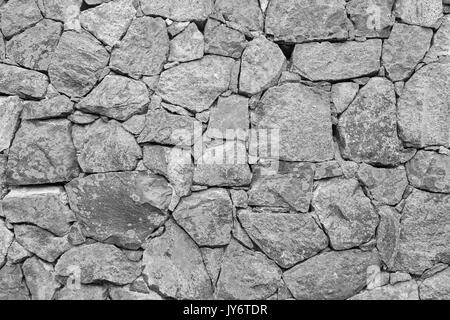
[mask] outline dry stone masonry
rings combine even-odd
[[[450,300],[450,0],[0,0],[0,300],[151,300],[174,299],[261,299]]]

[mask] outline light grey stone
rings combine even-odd
[[[339,83],[333,84],[332,89],[332,100],[337,113],[340,114],[345,111],[348,107],[353,101],[357,94],[359,90],[359,85],[353,82],[343,82]]]
[[[60,287],[60,285],[57,281],[53,266],[50,264],[42,261],[35,256],[28,259],[23,263],[22,268],[25,279],[33,300],[51,300],[55,293],[56,289]]]
[[[359,37],[374,38],[388,38],[391,31],[391,28],[395,21],[395,17],[393,16],[392,11],[395,0],[373,0],[369,1],[363,0],[352,0],[347,3],[346,8],[350,19],[353,23],[355,27],[355,36]]]
[[[53,118],[63,117],[67,116],[73,112],[74,103],[70,99],[63,95],[58,95],[51,98],[45,99],[38,101],[27,101],[23,103],[23,111],[20,117],[25,120],[43,120]]]
[[[426,279],[420,284],[419,289],[420,300],[450,300],[450,269],[448,268],[443,271],[436,274],[431,277]]]
[[[244,34],[234,29],[230,28],[225,25],[214,19],[208,19],[205,28],[204,32],[205,48],[205,53],[213,54],[235,58],[240,58],[244,49],[247,44]]]
[[[425,63],[437,62],[440,58],[444,58],[450,56],[450,15],[444,16],[441,26],[434,35],[432,45],[426,56],[424,60]]]
[[[78,31],[81,30],[81,27],[79,19],[82,0],[38,0],[41,4],[41,10],[46,18],[64,22],[64,30],[74,30]]]
[[[0,269],[0,300],[30,300],[29,292],[23,279],[23,274],[21,270],[20,265],[12,265],[8,264]]]
[[[190,20],[201,21],[206,20],[213,10],[213,0],[142,0],[140,2],[142,11],[146,15],[158,15],[176,21],[192,21]]]
[[[124,287],[111,287],[109,290],[109,294],[111,298],[111,300],[163,300],[161,296],[156,293],[157,292],[150,291],[147,293],[143,293],[130,290],[130,286],[126,286]]]
[[[33,255],[32,253],[27,250],[15,240],[14,239],[8,250],[8,252],[7,259],[9,263],[15,264],[23,262],[24,260]]]
[[[20,122],[19,118],[21,114],[23,108],[23,104],[22,100],[15,96],[10,97],[0,97],[0,152],[9,148],[14,137],[15,132]]]
[[[249,30],[262,30],[264,22],[264,17],[261,10],[259,6],[258,0],[215,0],[215,8],[218,13],[222,14],[225,20],[235,23]]]
[[[377,208],[378,213],[380,217],[380,222],[377,228],[376,236],[377,242],[377,248],[381,259],[388,269],[390,271],[393,267],[398,250],[398,246],[400,239],[400,221],[401,215],[394,208],[387,206],[382,206]]]
[[[55,296],[55,300],[86,300],[91,301],[102,300],[106,300],[107,294],[107,288],[99,285],[81,285],[78,287],[74,286],[73,288],[65,287],[58,291]]]
[[[205,247],[200,249],[202,254],[203,260],[207,271],[212,281],[213,285],[215,285],[218,279],[220,272],[224,254],[226,248],[222,247],[216,248],[211,248]]]
[[[343,170],[339,162],[334,160],[330,160],[332,161],[323,162],[315,164],[315,169],[314,180],[318,180],[331,178],[338,177],[344,175]]]
[[[185,62],[199,59],[203,57],[204,53],[204,38],[203,34],[199,31],[195,23],[190,23],[187,27],[170,42],[170,53],[167,61],[176,61]]]
[[[417,25],[426,27],[430,27],[434,26],[443,15],[443,4],[441,0],[400,0],[395,2],[394,12],[395,16],[401,19],[405,23]]]
[[[0,93],[8,95],[16,95],[22,98],[31,98],[40,99],[44,97],[49,81],[46,75],[38,72],[11,65],[4,64],[0,64]]]
[[[0,13],[1,17],[0,26],[2,32],[5,37],[10,37],[18,33],[35,24],[41,20],[42,16],[36,1],[34,0],[10,0],[0,8]]]
[[[14,234],[6,227],[6,223],[2,220],[0,218],[0,268],[4,265],[8,252],[8,250],[13,241],[14,237]]]
[[[411,280],[411,281],[399,283],[394,285],[388,285],[368,291],[364,291],[350,298],[349,300],[419,300],[419,295],[418,286],[415,280]]]

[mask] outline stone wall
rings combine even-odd
[[[450,0],[0,0],[0,299],[450,299]]]

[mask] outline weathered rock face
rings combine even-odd
[[[406,162],[414,155],[414,150],[404,149],[397,135],[396,106],[396,99],[393,84],[385,79],[376,77],[370,80],[361,90],[353,102],[344,113],[340,116],[338,127],[342,153],[345,158],[354,161],[393,166]]]
[[[433,33],[432,29],[398,23],[395,23],[389,38],[383,43],[382,62],[383,66],[385,67],[389,78],[395,82],[404,80],[410,77],[414,71],[414,69],[423,58],[429,49]]]
[[[166,224],[166,230],[161,236],[152,239],[146,244],[143,259],[144,268],[143,272],[151,289],[155,288],[164,295],[178,299],[205,299],[210,298],[213,292],[210,279],[203,263],[201,252],[192,239],[178,226],[173,221],[169,220]]]
[[[4,198],[3,197],[7,192],[6,177],[6,173],[7,159],[5,155],[4,154],[0,154],[0,199]],[[1,210],[0,211],[0,216],[3,216],[3,214]]]
[[[188,21],[193,20],[200,21],[205,20],[213,11],[213,0],[155,0],[141,0],[140,4],[143,12],[147,15],[157,15],[177,21]]]
[[[316,81],[322,80],[327,81],[336,81],[361,77],[377,73],[380,67],[380,59],[382,48],[382,42],[378,39],[374,39],[363,42],[352,41],[341,43],[332,43],[328,42],[299,44],[295,46],[292,59],[293,59],[292,70],[298,73],[309,80]]]
[[[39,23],[16,36],[6,43],[6,54],[7,58],[26,68],[41,71],[46,71],[51,61],[52,54],[58,43],[62,29],[62,24],[48,19],[44,19]]]
[[[394,285],[389,285],[378,288],[372,290],[364,291],[350,298],[349,300],[419,300],[419,294],[417,282],[413,280],[408,282],[404,282]]]
[[[450,196],[446,194],[430,193],[418,190],[414,190],[411,195],[407,198],[405,206],[402,212],[400,240],[398,246],[398,251],[395,262],[395,269],[413,274],[421,274],[438,262],[450,263],[450,257],[449,247],[450,239],[450,235],[448,231],[449,220]]]
[[[78,31],[81,30],[80,20],[79,22],[80,8],[83,0],[40,0],[39,3],[40,8],[46,18],[64,22],[64,26],[65,30],[74,30]]]
[[[72,180],[66,187],[70,205],[82,226],[84,234],[97,240],[112,243],[122,247],[134,249],[138,248],[151,233],[165,222],[167,214],[167,209],[171,200],[172,190],[164,178],[156,176],[144,171],[138,172],[128,172],[97,174]]]
[[[65,287],[58,291],[55,296],[55,300],[91,300],[89,301],[96,300],[106,300],[107,294],[107,289],[101,286],[91,285],[80,285],[80,288],[71,288]]]
[[[42,16],[36,1],[34,0],[12,0],[4,4],[0,10],[1,17],[0,26],[2,32],[5,37],[10,37],[18,33],[35,24],[41,20]]]
[[[330,101],[329,96],[326,92],[297,83],[287,83],[282,85],[268,89],[260,101],[252,120],[253,128],[258,130],[265,129],[279,129],[279,156],[281,160],[292,161],[323,161],[333,159]],[[302,113],[297,111],[302,109]],[[278,141],[273,141],[274,145]]]
[[[60,287],[60,285],[56,280],[56,279],[53,267],[51,264],[44,262],[35,257],[33,257],[26,260],[23,265],[22,268],[25,279],[33,300],[51,300],[55,293],[56,289]]]
[[[216,11],[222,14],[225,20],[235,23],[249,30],[262,30],[264,21],[264,18],[258,2],[257,0],[215,0],[215,7]]]
[[[16,134],[9,153],[7,173],[7,182],[11,185],[25,185],[51,183],[68,181],[77,176],[79,172],[75,149],[72,142],[71,133],[71,126],[70,122],[64,119],[55,119],[57,120],[35,121],[23,121],[19,129]]]
[[[393,267],[398,249],[398,245],[400,237],[400,213],[391,207],[387,206],[380,206],[377,211],[380,216],[380,222],[377,229],[376,240],[377,238],[377,248],[380,255],[381,259],[386,266],[389,270]]]
[[[446,15],[443,19],[442,23],[440,27],[434,36],[432,45],[425,58],[424,62],[428,63],[437,61],[441,58],[446,57],[450,55],[450,16]]]
[[[17,97],[0,97],[0,152],[9,148],[20,120],[19,119],[23,106],[22,100]]]
[[[329,161],[315,164],[315,169],[314,180],[318,180],[331,178],[338,177],[344,175],[344,171],[341,165],[342,164],[337,161],[333,160]]]
[[[287,286],[296,299],[311,300],[329,300],[346,299],[351,297],[361,290],[366,284],[368,266],[379,265],[378,258],[376,254],[369,252],[365,252],[358,250],[348,250],[337,252],[326,252],[311,258],[287,271],[283,273],[283,278]]]
[[[142,151],[132,135],[123,129],[119,123],[113,120],[108,122],[104,122],[100,119],[95,122],[85,127],[81,126],[74,126],[72,130],[73,141],[78,154],[78,162],[83,172],[94,173],[116,171],[129,171],[135,169],[137,165],[138,159],[142,158]]]
[[[448,268],[443,271],[434,275],[431,277],[426,279],[420,284],[419,289],[420,300],[446,300],[450,299],[450,269]]]
[[[255,173],[250,189],[248,193],[250,205],[260,207],[280,207],[302,212],[308,212],[312,196],[314,172],[314,167],[309,163],[300,163],[280,162],[277,174],[264,174],[263,168],[254,169]]]
[[[68,116],[73,110],[74,103],[70,99],[63,95],[58,95],[49,99],[45,99],[38,101],[27,101],[23,103],[23,111],[20,118],[27,120],[42,120],[61,117]]]
[[[339,114],[345,111],[354,99],[359,90],[359,85],[355,83],[351,82],[345,82],[341,83],[337,83],[332,86],[332,100],[337,113]]]
[[[187,28],[174,38],[170,43],[170,53],[168,59],[170,61],[177,61],[184,62],[188,61],[195,60],[202,58],[204,54],[204,38],[203,34],[199,31],[195,23],[190,23]]]
[[[281,281],[281,271],[274,262],[261,253],[252,251],[242,246],[237,242],[233,240],[227,248],[223,260],[215,294],[217,299],[237,300],[248,299],[253,300],[266,299],[277,291]]]
[[[208,20],[205,26],[204,37],[205,44],[204,45],[205,53],[213,54],[235,58],[240,58],[245,47],[247,42],[245,38],[244,34],[236,30],[230,28],[225,25],[214,19],[208,19]]]
[[[14,236],[12,232],[8,230],[4,221],[0,219],[0,268],[2,267],[6,260],[6,255],[7,257],[8,250],[14,238]]]
[[[87,284],[99,281],[106,281],[121,285],[130,283],[136,279],[141,273],[141,263],[128,260],[122,251],[112,245],[106,244],[97,243],[75,247],[64,254],[58,261],[55,267],[55,272],[59,275],[65,277],[79,277],[81,284]]]
[[[20,265],[14,265],[8,264],[0,269],[0,300],[30,300],[28,289],[23,279],[23,274],[21,270]]]
[[[185,63],[162,72],[158,85],[157,93],[165,100],[173,104],[181,106],[193,112],[200,112],[210,108],[215,99],[222,93],[228,89],[232,67],[234,63],[233,59],[217,56],[209,55],[199,60]]]
[[[448,89],[450,85],[450,61],[439,63],[433,63],[425,66],[416,72],[406,84],[402,94],[398,102],[398,118],[399,134],[402,140],[408,144],[417,147],[423,147],[436,145],[440,145],[450,147],[450,93]]]
[[[78,98],[87,94],[95,85],[99,79],[102,71],[107,65],[109,58],[109,54],[99,41],[87,32],[83,32],[66,31],[62,35],[54,53],[48,70],[50,79],[52,83],[58,91],[71,97]]]
[[[217,248],[209,248],[205,247],[201,249],[202,257],[207,271],[214,286],[217,281],[221,270],[221,266],[225,250],[223,247]]]
[[[232,222],[232,203],[227,191],[224,189],[213,188],[207,190],[194,193],[188,197],[182,199],[173,213],[173,216],[176,221],[192,238],[200,246],[205,246],[214,247],[228,244],[231,236]]]
[[[320,251],[326,248],[328,244],[328,239],[311,215],[251,212],[251,210],[240,210],[238,214],[239,221],[252,239],[267,255],[283,268],[288,268],[315,255]]]
[[[431,27],[435,25],[442,16],[443,9],[443,5],[441,0],[400,0],[395,3],[394,13],[396,17],[398,17],[405,23],[417,25],[427,27]]]
[[[274,85],[280,76],[286,62],[285,56],[279,47],[275,44],[269,41],[264,37],[258,37],[250,42],[244,51],[242,55],[241,69],[239,83],[239,90],[245,94],[250,95],[254,95]]]
[[[312,1],[308,0],[274,0],[269,3],[266,14],[265,29],[266,33],[274,36],[275,40],[298,43],[319,40],[344,40],[348,38],[349,27],[351,23],[347,18],[345,7],[346,3],[342,0],[327,0],[323,1],[315,0]]]
[[[48,79],[46,75],[38,72],[14,66],[0,63],[0,93],[8,95],[16,95],[23,98],[35,98],[39,99],[44,97],[48,84]]]
[[[315,213],[326,231],[330,239],[330,244],[333,249],[338,250],[349,249],[369,241],[375,235],[375,231],[379,221],[379,217],[370,201],[364,194],[356,179],[342,179],[338,178],[320,182],[314,192],[312,203]]]
[[[109,294],[111,298],[111,300],[164,300],[158,294],[152,291],[146,292],[148,293],[143,293],[130,290],[129,286],[124,286],[126,287],[111,287],[109,291]]]
[[[414,158],[409,161],[406,165],[408,177],[409,180],[412,185],[417,188],[433,192],[450,193],[450,156],[445,154],[441,154],[429,151],[419,150],[416,154]]]
[[[133,20],[126,34],[118,45],[114,49],[111,54],[110,67],[113,69],[129,75],[133,77],[138,78],[143,75],[148,76],[159,74],[162,70],[169,52],[169,38],[167,32],[166,25],[163,19],[159,18],[142,17]],[[145,4],[141,1],[141,5]]]

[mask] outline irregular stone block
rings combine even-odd
[[[55,296],[55,300],[90,300],[88,301],[97,300],[106,300],[107,296],[107,288],[102,286],[96,285],[80,285],[78,288],[76,287],[73,288],[65,287],[58,291]]]
[[[30,300],[29,292],[25,283],[23,279],[23,274],[21,270],[20,265],[12,265],[8,264],[0,269],[0,300]]]
[[[450,269],[448,268],[443,271],[434,275],[431,277],[426,279],[420,284],[419,288],[420,300],[450,300]]]
[[[443,4],[441,0],[400,0],[395,2],[394,12],[395,16],[401,19],[405,23],[417,25],[425,27],[431,27],[435,25],[442,16],[443,10]]]
[[[48,99],[44,99],[37,102],[35,101],[27,101],[23,103],[23,111],[20,117],[25,120],[43,120],[53,118],[63,117],[67,116],[72,113],[74,104],[70,99],[63,95],[58,95]]]
[[[53,266],[51,264],[44,262],[40,260],[34,256],[34,257],[27,259],[22,266],[23,273],[27,284],[27,286],[30,291],[33,300],[51,300],[56,292],[56,289],[60,287],[60,285],[57,281]]]
[[[5,222],[2,220],[0,220],[0,268],[1,268],[6,260],[6,257],[8,253],[8,250],[14,238],[14,234],[10,231],[8,229],[6,226]]]
[[[20,122],[19,118],[23,108],[23,104],[22,100],[15,96],[13,97],[0,97],[0,152],[9,148],[14,137],[15,132]]]
[[[249,30],[262,30],[263,28],[264,18],[261,10],[259,6],[258,0],[215,0],[215,8],[218,13],[222,14],[225,20],[235,23]]]
[[[142,11],[146,15],[157,15],[177,21],[189,21],[194,20],[199,21],[206,20],[213,10],[213,0],[149,0],[141,0],[140,3]]]
[[[190,23],[181,33],[171,40],[170,45],[170,53],[167,61],[178,61],[183,62],[195,60],[202,58],[204,54],[204,38],[203,34],[199,31],[195,23]]]
[[[416,281],[412,280],[408,282],[404,282],[394,285],[389,285],[367,291],[364,291],[350,298],[349,300],[419,300],[419,295],[418,286]]]
[[[395,0],[375,0],[371,1],[361,0],[352,0],[347,3],[346,8],[350,18],[355,27],[355,35],[359,37],[374,38],[388,38],[391,30],[390,30],[395,21],[392,11]]]
[[[398,250],[398,246],[400,239],[400,220],[401,214],[391,207],[387,206],[382,206],[378,208],[378,213],[380,217],[380,222],[378,226],[376,235],[377,243],[377,248],[379,252],[381,259],[389,270],[392,270]]]
[[[423,62],[427,63],[435,62],[442,58],[450,56],[450,16],[446,15],[443,19],[442,23],[438,30],[434,35],[432,45],[425,58]]]
[[[34,0],[13,0],[9,1],[1,7],[0,12],[1,17],[0,26],[2,32],[5,37],[10,37],[18,33],[35,24],[41,20],[42,16],[36,1]]]
[[[236,30],[230,28],[216,20],[212,19],[208,19],[205,28],[204,32],[205,48],[205,53],[213,54],[235,58],[240,58],[244,49],[246,46],[247,42],[244,34]]]
[[[22,68],[15,66],[4,64],[0,64],[0,93],[8,95],[16,95],[22,98],[33,98],[40,99],[44,97],[49,83],[49,81],[46,75],[35,71]]]
[[[353,82],[345,82],[333,84],[332,89],[332,100],[338,114],[340,114],[345,111],[348,107],[353,101],[357,94],[359,90],[359,85]]]

